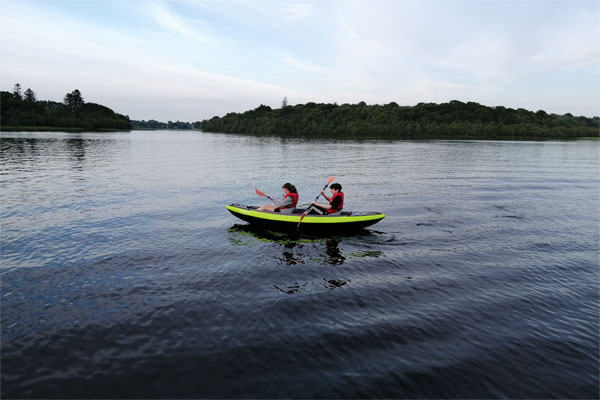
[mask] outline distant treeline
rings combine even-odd
[[[90,130],[131,130],[131,123],[128,116],[118,114],[109,108],[99,104],[85,102],[81,93],[78,89],[66,94],[62,103],[51,101],[43,101],[37,100],[35,92],[29,88],[22,94],[20,85],[16,84],[12,93],[5,91],[0,91],[0,126],[2,130],[17,128],[30,130],[45,129]]]
[[[443,104],[427,103],[420,103],[415,106],[400,106],[394,102],[384,105],[368,105],[363,102],[356,104],[321,104],[311,103],[289,106],[285,98],[280,109],[276,109],[263,105],[255,109],[241,113],[233,113],[203,121],[203,130],[212,132],[237,133],[299,137],[332,137],[364,139],[374,138],[393,139],[562,139],[589,137],[600,138],[600,121],[598,117],[589,118],[581,116],[549,114],[542,110],[534,112],[523,109],[513,109],[500,106],[490,107],[473,102],[466,103],[455,100]]]
[[[181,129],[185,130],[200,129],[202,128],[202,122],[198,121],[192,123],[188,122],[183,122],[179,121],[173,122],[172,121],[164,122],[157,121],[152,119],[147,121],[143,120],[140,121],[136,120],[131,120],[133,129]]]

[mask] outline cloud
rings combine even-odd
[[[292,104],[309,101],[346,103],[353,102],[414,104],[422,101],[473,100],[483,99],[495,103],[528,100],[532,109],[543,108],[551,97],[572,99],[572,111],[598,109],[598,76],[587,72],[598,67],[600,56],[600,33],[598,15],[589,3],[485,2],[424,2],[396,1],[292,2],[281,5],[268,1],[154,1],[147,3],[109,3],[124,23],[115,24],[113,18],[81,17],[89,3],[80,2],[59,6],[52,2],[3,1],[0,31],[0,47],[3,90],[10,89],[16,81],[37,91],[39,99],[61,99],[67,91],[79,88],[88,100],[98,102],[108,99],[107,105],[136,118],[195,120],[208,117],[221,107],[221,115],[244,107],[253,108],[260,104],[278,106],[285,95]],[[576,89],[582,91],[581,100],[566,94]],[[183,97],[197,108],[184,107],[180,101]],[[585,73],[586,85],[576,72]]]
[[[319,66],[315,65],[311,63],[300,61],[291,55],[285,55],[282,60],[289,65],[295,68],[306,71],[314,73],[325,73],[326,71],[325,69]]]
[[[170,31],[175,32],[181,35],[193,38],[197,36],[193,30],[187,24],[183,19],[169,11],[169,10],[164,4],[153,2],[148,5],[146,9],[148,13],[157,23],[157,24]]]
[[[192,104],[214,101],[218,104],[230,103],[229,109],[238,108],[235,103],[252,104],[269,103],[278,104],[284,96],[298,97],[311,97],[304,92],[255,80],[204,71],[182,60],[148,47],[145,38],[125,35],[118,32],[89,24],[46,10],[25,9],[30,25],[20,24],[18,16],[23,15],[25,10],[19,6],[6,8],[0,35],[0,51],[6,57],[2,64],[3,86],[11,86],[2,89],[9,90],[16,81],[36,91],[39,99],[60,101],[66,92],[79,87],[87,101],[102,103],[134,118],[153,118],[195,120],[209,117],[203,109],[197,109],[194,115],[185,116],[178,109],[167,105],[185,97]],[[135,104],[139,102],[147,104],[151,99],[160,104],[166,105],[159,115],[150,115]],[[189,34],[185,27],[161,14],[162,21],[179,34]],[[110,103],[103,103],[103,99],[110,99]]]
[[[311,4],[303,3],[288,3],[283,5],[282,10],[284,14],[287,21],[292,22],[296,21],[303,18],[309,17],[312,13],[313,7]]]
[[[547,79],[546,85],[553,87],[552,76],[566,70],[584,68],[588,65],[598,65],[600,50],[600,33],[597,13],[589,3],[573,2],[557,2],[550,4],[531,2],[496,3],[492,2],[390,2],[376,1],[368,3],[345,1],[336,8],[332,20],[333,43],[329,69],[336,71],[335,87],[364,94],[364,98],[377,97],[402,102],[406,100],[429,101],[444,98],[457,98],[467,100],[489,96],[510,87],[515,99],[522,98],[513,82],[541,78]]]
[[[155,23],[170,32],[178,35],[184,38],[203,43],[215,45],[219,41],[214,33],[210,31],[210,25],[207,23],[198,19],[191,20],[183,18],[170,10],[166,4],[159,2],[150,2],[145,8],[146,13],[153,19]]]

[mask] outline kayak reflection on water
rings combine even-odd
[[[343,251],[340,245],[348,241],[348,236],[323,238],[324,237],[301,238],[296,235],[292,235],[260,229],[252,225],[236,225],[228,229],[229,234],[228,239],[233,245],[254,248],[253,256],[260,255],[256,262],[258,267],[266,268],[266,274],[273,279],[290,283],[270,283],[271,287],[285,294],[294,294],[307,291],[332,290],[345,287],[352,282],[348,275],[352,272],[351,268],[339,268],[352,258],[376,257],[383,255],[383,251],[361,251],[349,253]],[[366,230],[352,237],[369,237],[376,234]],[[297,268],[272,268],[269,264],[275,261],[274,265],[293,266]],[[340,277],[340,272],[347,275]]]
[[[237,224],[228,229],[230,235],[227,239],[235,245],[253,245],[246,240],[249,238],[263,242],[268,242],[282,246],[282,251],[281,256],[277,255],[273,256],[276,261],[280,264],[293,265],[300,265],[315,261],[321,264],[340,265],[344,263],[346,258],[343,254],[339,247],[340,240],[333,238],[300,238],[296,235],[292,235],[265,230],[254,227],[251,225],[237,225]]]

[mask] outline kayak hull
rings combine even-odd
[[[344,212],[334,215],[317,215],[309,214],[303,218],[299,230],[298,227],[301,216],[305,209],[296,209],[291,213],[261,211],[257,211],[258,207],[235,204],[225,206],[233,215],[255,226],[270,230],[285,232],[296,232],[316,234],[337,234],[341,235],[354,232],[374,224],[382,220],[386,215],[382,213],[372,212]]]

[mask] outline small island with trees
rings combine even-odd
[[[51,101],[39,101],[34,91],[29,88],[22,93],[21,85],[17,83],[14,88],[12,93],[5,91],[0,91],[0,126],[2,131],[14,130],[37,131],[45,130],[76,131],[130,130],[132,126],[129,117],[116,113],[108,107],[95,103],[85,102],[80,91],[76,89],[65,95],[62,103]]]
[[[445,104],[421,103],[414,106],[400,106],[394,102],[384,105],[368,105],[364,103],[342,105],[309,103],[289,106],[285,97],[280,108],[276,109],[262,105],[253,110],[240,113],[232,113],[202,121],[202,130],[213,132],[312,138],[317,137],[348,139],[405,139],[410,140],[455,139],[526,140],[600,138],[600,117],[589,118],[581,116],[549,114],[542,110],[534,112],[519,108],[491,107],[472,102],[451,101]]]

